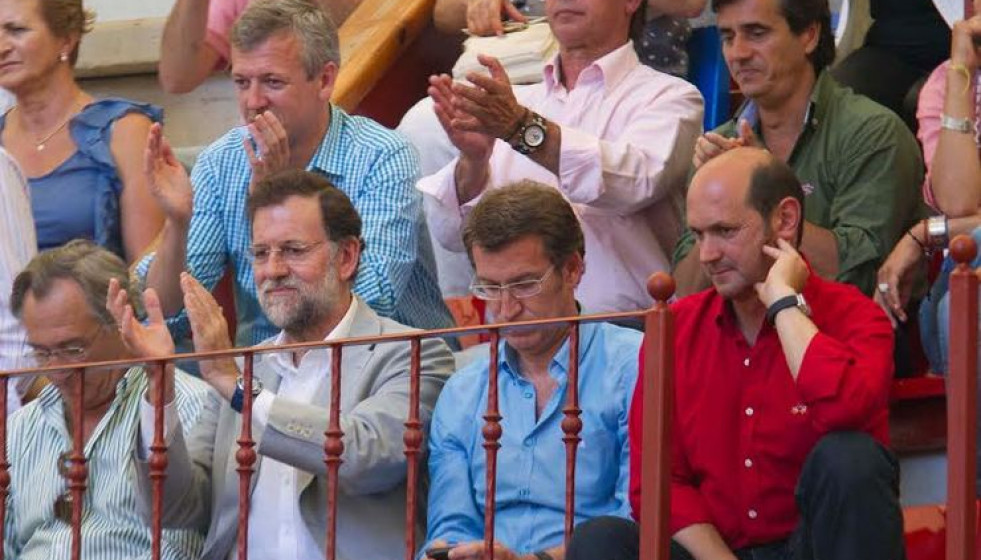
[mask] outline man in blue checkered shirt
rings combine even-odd
[[[421,196],[413,187],[418,175],[417,155],[402,137],[365,118],[350,116],[329,103],[340,61],[336,28],[317,4],[309,0],[257,0],[245,10],[231,31],[231,70],[245,127],[233,129],[202,152],[189,179],[156,125],[150,132],[145,160],[152,191],[168,217],[157,252],[144,258],[136,270],[158,293],[176,336],[188,333],[178,275],[186,269],[210,290],[231,264],[234,270],[239,345],[252,345],[278,333],[258,306],[250,257],[250,228],[245,211],[246,198],[256,181],[286,167],[318,171],[349,196],[364,221],[364,249],[354,291],[380,314],[417,328],[451,327],[453,321],[439,293],[429,236],[422,216]]]

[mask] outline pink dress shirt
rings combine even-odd
[[[941,130],[940,121],[944,106],[946,90],[946,73],[950,63],[949,59],[934,70],[921,90],[917,108],[918,130],[917,136],[922,146],[926,168],[926,174],[923,186],[923,193],[924,199],[932,208],[937,209],[932,189],[931,180],[932,165]],[[977,100],[979,75],[976,74],[970,95]],[[976,130],[981,130],[980,113],[975,108],[975,124]]]
[[[217,65],[221,68],[227,66],[230,55],[229,31],[238,17],[245,9],[250,0],[210,0],[205,42],[220,55],[221,59]]]
[[[641,65],[630,42],[583,69],[574,89],[568,90],[560,83],[557,57],[545,66],[543,83],[514,87],[518,102],[561,126],[560,172],[557,176],[498,140],[491,155],[489,184],[484,189],[503,186],[527,178],[558,188],[575,207],[585,232],[586,271],[576,295],[590,311],[630,311],[647,307],[653,302],[646,290],[646,279],[655,271],[670,271],[670,254],[681,229],[684,188],[695,141],[701,132],[703,101],[697,89],[687,82]],[[463,221],[481,197],[462,205],[457,201],[454,177],[455,159],[443,169],[420,180],[416,187],[439,203],[430,205],[429,225],[434,238],[449,250],[464,251],[461,235]]]

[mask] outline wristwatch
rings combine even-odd
[[[928,218],[926,224],[927,236],[930,246],[936,249],[946,247],[949,241],[949,229],[947,217],[943,214],[938,216],[933,216]]]
[[[541,115],[529,110],[527,113],[528,117],[520,128],[509,140],[511,145],[515,150],[524,155],[529,155],[535,152],[545,143],[547,135],[547,124],[545,120]]]
[[[236,380],[236,387],[230,402],[230,406],[237,412],[241,413],[244,403],[244,397],[245,385],[243,375],[239,374]],[[251,389],[253,400],[260,394],[263,389],[263,385],[261,381],[254,376],[252,377],[252,387]]]
[[[967,134],[973,134],[975,130],[974,122],[968,118],[956,118],[945,114],[941,114],[940,124],[941,128]]]
[[[779,299],[768,308],[766,314],[766,320],[773,325],[776,315],[780,312],[786,309],[796,307],[806,316],[811,317],[811,310],[803,295],[799,294],[790,295]]]

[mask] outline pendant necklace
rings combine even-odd
[[[50,139],[66,127],[66,126],[76,114],[74,110],[78,100],[79,96],[76,96],[71,105],[69,113],[67,117],[51,132],[38,141],[32,139],[38,152],[44,151],[47,143]]]

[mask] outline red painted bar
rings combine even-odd
[[[567,404],[563,411],[565,417],[561,424],[564,435],[563,440],[566,446],[566,502],[564,544],[568,546],[575,524],[575,482],[576,460],[578,446],[581,439],[579,435],[582,429],[581,411],[579,404],[578,384],[579,370],[578,358],[579,354],[579,322],[570,324],[569,343],[569,360],[567,386]]]
[[[6,498],[8,497],[11,478],[9,471],[9,463],[7,459],[7,445],[6,441],[7,429],[7,401],[9,382],[10,377],[4,376],[0,378],[0,528],[5,527],[6,511]],[[0,560],[4,559],[4,553],[5,531],[0,529]]]
[[[341,456],[345,447],[342,440],[343,434],[340,428],[341,359],[342,355],[342,345],[331,345],[331,391],[329,421],[328,428],[325,433],[325,448],[328,483],[328,516],[326,542],[326,560],[336,560],[336,526],[338,479],[338,470],[342,461]]]
[[[152,510],[151,533],[152,560],[161,560],[162,524],[162,494],[168,459],[166,454],[167,448],[164,437],[164,415],[165,395],[164,391],[167,361],[155,363],[152,375],[156,376],[156,386],[161,389],[156,394],[154,400],[154,438],[150,448],[149,468],[150,472],[149,476],[152,482]]]
[[[73,374],[77,376],[78,384],[78,390],[74,405],[73,416],[73,440],[74,447],[70,457],[71,466],[69,468],[67,476],[69,480],[68,484],[72,499],[71,523],[72,527],[72,539],[71,556],[72,560],[81,560],[81,531],[82,509],[87,477],[87,469],[84,454],[84,405],[84,383],[85,367],[79,367]]]
[[[668,560],[670,543],[669,523],[671,425],[673,418],[673,318],[667,302],[675,291],[675,282],[667,273],[657,272],[648,280],[648,290],[656,302],[645,318],[645,338],[643,350],[645,357],[645,369],[641,373],[645,389],[643,399],[642,473],[640,557],[646,560]]]
[[[421,340],[417,337],[411,340],[410,371],[410,394],[409,417],[405,424],[406,430],[403,436],[407,464],[406,536],[405,537],[406,549],[405,560],[413,560],[417,544],[415,531],[419,472],[419,460],[423,438],[422,424],[419,417],[420,402],[421,362]]]
[[[950,278],[950,337],[947,410],[948,420],[948,505],[946,515],[947,530],[946,559],[951,560],[974,560],[976,556],[976,508],[975,504],[976,488],[975,472],[976,456],[978,305],[978,280],[976,272],[968,266],[978,251],[971,237],[960,235],[951,242],[951,254],[958,264]]]
[[[484,542],[486,560],[494,560],[494,527],[496,496],[496,465],[497,453],[500,446],[499,440],[502,433],[500,422],[502,418],[499,411],[498,402],[498,377],[499,357],[498,352],[500,333],[499,328],[495,328],[490,331],[490,353],[488,383],[488,394],[487,409],[484,416],[485,422],[482,432],[485,441],[483,445],[486,451],[486,488]]]
[[[252,411],[253,399],[252,390],[254,355],[250,352],[244,352],[244,359],[243,383],[245,388],[243,392],[243,405],[241,417],[241,428],[240,437],[237,442],[239,446],[236,457],[239,466],[236,470],[239,474],[239,508],[238,531],[238,560],[248,560],[248,524],[250,505],[250,493],[251,481],[257,456],[254,449],[255,443],[252,436]]]

